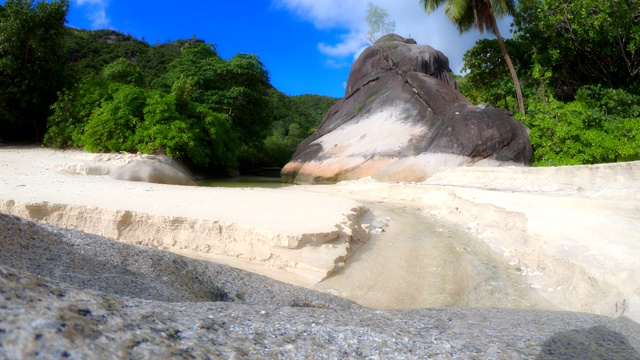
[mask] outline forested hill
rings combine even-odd
[[[233,144],[227,143],[227,154],[236,152],[237,158],[218,161],[209,155],[209,160],[190,155],[185,149],[173,152],[162,143],[155,147],[131,145],[139,150],[169,152],[173,155],[203,166],[216,164],[244,169],[259,167],[276,167],[284,165],[289,160],[298,143],[311,134],[320,123],[324,115],[337,99],[325,96],[311,95],[287,96],[276,89],[268,82],[268,74],[256,56],[241,54],[228,61],[218,58],[214,47],[197,38],[179,40],[151,45],[144,41],[112,30],[89,31],[69,28],[67,34],[68,57],[75,84],[84,79],[104,75],[110,64],[125,59],[139,69],[141,77],[140,86],[146,89],[163,89],[170,93],[175,82],[188,73],[198,93],[208,87],[216,88],[214,97],[200,97],[198,102],[215,110],[226,107],[215,104],[221,101],[228,105],[233,101],[228,94],[219,94],[224,91],[257,92],[251,106],[258,106],[252,114],[248,114],[241,125],[239,120],[231,132],[240,137],[236,143],[241,146],[236,149],[228,149]],[[47,143],[54,146],[83,146],[95,151],[116,151],[119,147],[92,146],[89,142],[59,141],[60,137],[54,132],[47,137]],[[195,47],[202,57],[216,60],[212,67],[206,61],[184,60]],[[236,79],[241,82],[243,75],[248,77],[246,81],[251,82],[250,76],[255,76],[256,84],[235,84]],[[234,120],[238,120],[240,114],[229,112],[232,128]],[[207,78],[201,73],[211,70],[219,73]],[[232,69],[235,65],[249,71],[243,74],[237,69]],[[238,128],[242,127],[263,126],[252,130]],[[229,82],[220,86],[208,82]],[[241,64],[233,62],[239,58],[244,58]],[[234,72],[234,76],[226,76],[224,72]],[[180,57],[188,46],[187,56]]]
[[[67,28],[66,38],[68,58],[73,69],[72,73],[80,77],[99,73],[103,67],[120,58],[125,58],[138,66],[147,79],[153,79],[164,73],[168,64],[179,56],[183,47],[194,42],[204,43],[204,41],[196,39],[184,40],[156,44],[152,46],[143,40],[137,39],[129,35],[123,34],[113,30],[97,30],[93,31],[71,28]]]
[[[7,0],[0,8],[0,142],[42,141],[44,145],[59,148],[80,148],[95,152],[128,152],[163,153],[205,170],[220,171],[282,166],[290,159],[298,143],[313,133],[330,107],[338,99],[315,95],[287,96],[271,86],[268,72],[257,55],[240,53],[229,59],[221,59],[214,45],[195,38],[150,45],[144,40],[110,30],[89,31],[65,27],[69,1],[56,2]]]

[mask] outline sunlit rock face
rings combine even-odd
[[[450,70],[448,57],[428,45],[417,45],[413,39],[405,39],[397,35],[387,35],[365,50],[352,66],[344,97],[332,107],[315,133],[300,144],[292,159],[282,170],[283,181],[294,183],[333,183],[344,180],[353,180],[369,176],[380,181],[397,181],[414,182],[423,181],[434,173],[450,167],[467,166],[481,166],[528,165],[532,152],[527,128],[503,109],[475,106],[461,94]]]

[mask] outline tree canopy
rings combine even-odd
[[[224,171],[269,166],[282,166],[289,161],[297,145],[318,126],[323,116],[336,99],[312,95],[293,97],[285,96],[270,85],[267,71],[256,55],[239,53],[226,61],[219,56],[215,46],[195,38],[151,45],[127,35],[108,30],[92,31],[69,29],[66,34],[68,65],[75,75],[51,107],[52,113],[48,120],[44,144],[55,147],[81,147],[89,151],[163,153],[183,160],[190,165],[213,171]]]
[[[7,0],[0,9],[0,138],[7,140],[41,140],[45,132],[46,119],[49,113],[49,106],[55,101],[57,94],[66,84],[66,56],[64,40],[66,16],[69,9],[69,0],[40,1],[34,4],[34,0]]]
[[[513,15],[515,12],[515,0],[420,0],[420,3],[427,13],[432,13],[443,4],[445,14],[457,27],[461,34],[471,29],[472,27],[482,33],[486,30],[492,31],[495,35],[512,78],[517,98],[518,109],[523,115],[525,112],[524,103],[521,88],[517,74],[496,22],[496,17],[500,18],[506,15]]]
[[[380,38],[383,36],[394,32],[396,24],[394,20],[390,20],[389,15],[386,10],[377,6],[370,2],[367,5],[366,15],[365,19],[368,25],[366,36],[367,41],[371,44],[375,43]]]
[[[538,67],[537,71],[542,74],[548,72],[553,75],[548,82],[557,99],[571,100],[582,85],[599,84],[614,88],[622,88],[637,84],[640,79],[640,1],[624,0],[609,1],[587,0],[568,1],[560,0],[520,0],[514,22],[517,38],[532,48],[531,56]]]
[[[640,31],[640,5],[634,1],[599,2],[591,0],[577,0],[569,2],[560,0],[520,0],[514,19],[514,39],[505,42],[515,60],[527,99],[527,117],[519,117],[531,130],[530,136],[534,150],[532,164],[537,165],[565,165],[636,160],[640,159],[640,82],[638,78],[638,62]],[[513,110],[515,101],[509,94],[509,75],[500,69],[505,63],[499,55],[497,40],[479,40],[464,56],[466,74],[463,89],[470,98],[494,106],[503,106]]]

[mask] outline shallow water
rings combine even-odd
[[[198,182],[198,186],[218,187],[235,188],[278,188],[292,186],[291,184],[282,183],[280,178],[257,176],[239,176],[241,177],[208,179],[202,180]]]
[[[377,218],[390,217],[384,232],[372,235],[371,240],[362,246],[346,263],[344,269],[318,284],[313,288],[348,298],[366,306],[382,309],[399,309],[433,307],[490,307],[532,309],[553,309],[552,305],[540,297],[529,285],[524,277],[508,264],[486,244],[463,231],[429,219],[413,208],[379,204],[368,204]]]

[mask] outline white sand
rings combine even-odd
[[[126,242],[210,256],[225,256],[229,261],[254,260],[275,270],[281,269],[307,278],[304,282],[313,282],[323,278],[334,269],[336,260],[349,254],[353,246],[367,239],[368,235],[360,226],[360,218],[367,209],[352,200],[304,191],[282,191],[266,189],[225,189],[166,185],[114,180],[104,175],[81,175],[85,173],[106,173],[95,169],[112,169],[124,163],[127,157],[98,155],[77,151],[56,151],[38,148],[0,148],[0,211],[62,227],[82,230]]]
[[[78,229],[129,242],[164,248],[193,256],[209,258],[292,283],[335,293],[368,305],[385,308],[441,306],[487,306],[560,309],[600,314],[614,317],[623,315],[640,322],[640,162],[590,166],[550,168],[460,168],[440,172],[423,183],[382,183],[367,179],[328,186],[300,186],[282,189],[223,189],[184,187],[117,181],[103,175],[127,159],[122,156],[106,156],[74,151],[0,147],[0,211],[55,225]],[[370,236],[359,224],[371,223],[371,216],[390,219],[384,231],[358,250],[358,246]],[[418,231],[433,238],[442,233],[441,243],[423,242],[415,236]],[[343,265],[344,270],[317,284],[319,280]],[[501,293],[502,282],[512,282],[512,291]],[[427,274],[438,274],[440,281]]]

